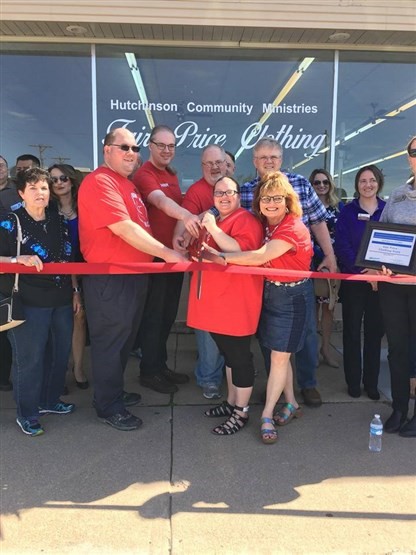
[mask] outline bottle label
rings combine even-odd
[[[371,425],[370,428],[370,434],[372,435],[381,436],[383,431],[383,427],[379,425]]]

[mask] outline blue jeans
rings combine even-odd
[[[218,386],[221,384],[223,377],[224,357],[221,355],[215,342],[212,338],[209,332],[195,329],[195,334],[197,342],[198,352],[198,360],[194,371],[198,385],[201,386],[208,384],[214,384]]]
[[[296,376],[299,389],[305,389],[315,387],[317,383],[316,378],[316,374],[318,355],[318,340],[316,320],[315,301],[315,295],[313,287],[313,280],[309,280],[305,285],[307,289],[307,301],[310,306],[308,321],[304,324],[307,325],[305,341],[303,348],[295,354],[296,366]],[[270,350],[262,346],[261,347],[267,374],[269,374],[270,368]]]
[[[13,393],[17,408],[17,416],[22,417],[39,417],[39,407],[51,408],[58,402],[63,390],[72,341],[73,319],[73,309],[71,305],[56,307],[40,308],[24,305],[26,322],[8,331],[8,335],[12,348],[13,361],[12,366]]]
[[[315,296],[313,280],[307,281],[308,293],[308,301],[311,305],[310,317],[306,323],[307,328],[304,346],[295,356],[296,364],[296,375],[298,387],[301,389],[313,388],[317,385],[316,374],[318,359],[318,349],[319,345],[317,329]]]

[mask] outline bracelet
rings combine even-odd
[[[223,253],[219,253],[218,256],[224,260],[226,262],[225,254]]]
[[[73,292],[75,293],[79,293],[81,292],[81,288],[79,287],[73,287]]]

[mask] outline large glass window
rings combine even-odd
[[[18,44],[2,45],[0,106],[1,110],[1,134],[0,153],[8,160],[9,166],[13,166],[17,156],[24,153],[29,153],[40,157],[45,167],[58,162],[68,163],[76,167],[93,169],[93,160],[91,82],[91,63],[90,46],[48,44]]]
[[[93,138],[99,143],[96,158],[101,163],[101,142],[107,131],[122,125],[134,132],[146,160],[149,131],[156,124],[167,124],[175,130],[178,146],[174,164],[178,171],[183,191],[201,175],[200,158],[202,148],[215,141],[237,156],[236,177],[241,182],[253,178],[252,149],[259,137],[271,135],[284,145],[283,168],[308,176],[317,167],[330,168],[333,154],[336,183],[352,197],[355,172],[362,165],[376,163],[383,169],[386,179],[385,194],[408,178],[409,172],[404,152],[406,143],[416,128],[416,68],[413,54],[395,53],[341,52],[339,56],[339,76],[336,118],[335,154],[330,151],[331,141],[334,51],[165,48],[99,45],[96,49],[96,98],[92,98],[90,45],[32,44],[2,44],[0,105],[1,113],[1,136],[0,151],[12,166],[17,155],[29,152],[41,157],[44,167],[62,160],[80,168],[94,169]],[[97,110],[98,137],[94,137],[92,106]]]
[[[354,178],[357,170],[364,165],[375,163],[382,169],[385,177],[385,187],[383,192],[386,196],[397,186],[403,183],[408,179],[410,171],[406,159],[405,147],[409,139],[416,131],[416,67],[413,54],[393,53],[341,52],[340,56],[339,73],[339,92],[338,96],[335,171],[339,186],[343,187],[351,197],[354,191]]]
[[[166,124],[175,130],[178,146],[174,164],[178,171],[183,190],[201,177],[200,159],[202,147],[215,141],[236,156],[236,178],[242,182],[253,177],[252,148],[260,137],[271,135],[284,145],[284,167],[309,175],[313,168],[329,164],[329,131],[331,127],[333,64],[333,52],[272,51],[211,49],[212,50],[151,48],[142,47],[122,50],[118,47],[98,46],[97,51],[97,88],[98,134],[101,139],[112,127],[125,126],[136,134],[138,144],[147,147],[149,133],[154,124]],[[146,147],[142,156],[146,159]]]

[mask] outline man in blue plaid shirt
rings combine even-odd
[[[302,219],[324,252],[325,256],[318,268],[326,267],[332,272],[336,272],[336,261],[328,230],[326,224],[326,210],[307,179],[297,174],[284,172],[299,197],[303,211]],[[318,340],[316,324],[316,316],[313,312],[309,324],[304,348],[296,354],[296,367],[297,381],[306,406],[317,407],[322,404],[321,396],[316,388],[316,370],[318,359]],[[254,190],[262,177],[267,173],[280,170],[282,163],[283,150],[280,144],[272,138],[263,138],[258,141],[253,150],[253,162],[259,176],[252,181],[241,185],[241,206],[251,211]],[[270,366],[270,351],[262,348],[267,368]],[[313,283],[311,279],[310,284],[310,295],[314,297]]]

